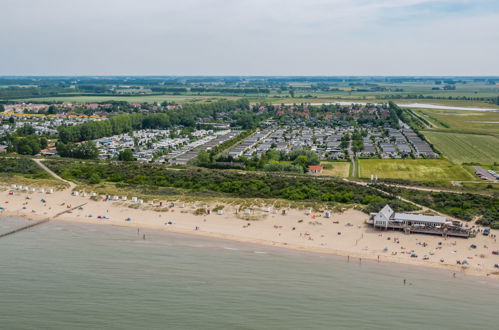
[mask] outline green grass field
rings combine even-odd
[[[491,135],[495,135],[499,137],[499,112],[485,111],[465,111],[451,110],[429,109],[414,109],[413,111],[435,125],[439,130],[442,129],[462,133],[471,133]]]
[[[428,131],[424,131],[423,133],[428,140],[451,161],[458,164],[465,163],[475,163],[492,164],[499,161],[499,138],[488,135],[466,134]]]
[[[404,180],[428,182],[444,182],[464,180],[474,180],[473,176],[460,166],[452,163],[444,159],[359,159],[359,178],[370,178],[372,173],[380,178],[402,179]]]
[[[321,175],[332,176],[344,177],[348,177],[349,176],[350,166],[350,162],[321,162],[321,166],[325,167],[322,172]],[[328,165],[332,166],[332,168],[326,168],[329,167]]]

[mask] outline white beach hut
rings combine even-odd
[[[54,189],[53,188],[49,188],[47,192],[48,194],[52,194],[54,191]]]
[[[132,197],[131,201],[135,203],[138,202],[138,198],[136,197]]]
[[[127,196],[122,196],[122,201],[127,201]]]
[[[17,187],[17,185],[16,184],[12,184],[11,187],[11,189],[16,189]]]
[[[305,214],[308,215],[310,215],[312,213],[311,209],[307,209],[306,211],[305,209]]]
[[[41,193],[45,193],[45,189],[43,188],[39,188],[39,192]]]
[[[217,210],[217,214],[219,215],[223,215],[224,213],[225,212],[221,209],[219,210]]]

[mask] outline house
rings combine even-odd
[[[313,165],[309,165],[307,169],[310,174],[320,174],[322,172],[323,168],[322,166]]]

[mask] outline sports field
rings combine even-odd
[[[376,175],[380,178],[387,178],[408,180],[412,181],[435,182],[444,182],[466,180],[472,180],[475,178],[459,165],[453,164],[447,160],[443,159],[360,159],[358,163],[359,165],[359,177],[364,178],[370,178],[371,174]]]
[[[465,163],[472,163],[492,164],[495,162],[499,162],[499,138],[488,135],[466,134],[428,131],[424,131],[423,133],[430,142],[451,161],[458,164]]]

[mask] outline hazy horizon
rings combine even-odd
[[[286,0],[187,0],[181,1],[139,0],[73,0],[6,0],[2,9],[4,15],[0,23],[0,40],[4,48],[0,55],[0,75],[17,76],[420,76],[499,76],[499,71],[496,62],[499,57],[499,2],[492,0],[313,0],[306,1]]]

